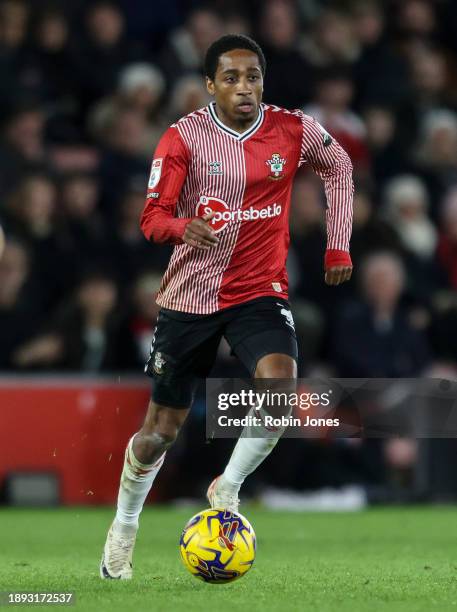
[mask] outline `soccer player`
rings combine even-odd
[[[288,222],[292,185],[297,169],[307,162],[324,181],[327,201],[327,247],[324,264],[326,284],[337,285],[350,279],[352,268],[349,247],[352,223],[352,164],[343,149],[315,120],[298,110],[291,111],[261,102],[266,62],[261,48],[246,36],[228,35],[214,42],[206,53],[205,65],[207,90],[215,99],[208,106],[184,117],[166,131],[156,148],[141,225],[147,240],[175,245],[157,300],[161,308],[146,372],[154,379],[152,396],[142,428],[128,442],[121,479],[116,516],[109,530],[100,567],[101,577],[127,579],[132,577],[132,555],[142,507],[156,476],[191,407],[198,378],[206,378],[213,363],[220,340],[224,336],[239,359],[256,378],[294,379],[296,375],[297,344],[292,315],[288,304],[286,262],[289,240]],[[211,506],[237,511],[239,487],[269,454],[278,440],[270,437],[239,438],[224,473],[212,482],[207,492]]]

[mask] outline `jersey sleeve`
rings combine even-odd
[[[177,244],[181,243],[185,228],[190,219],[176,217],[176,206],[182,187],[187,175],[190,157],[189,152],[176,127],[172,126],[164,133],[157,146],[152,163],[148,186],[145,206],[141,217],[140,226],[147,239],[159,243],[168,243]]]
[[[327,249],[325,259],[325,269],[335,265],[352,265],[349,253],[349,246],[352,229],[353,205],[353,196],[354,188],[352,176],[352,164],[348,155],[336,140],[313,118],[299,111],[302,124],[302,139],[299,166],[308,161],[317,175],[321,177],[324,182],[325,191],[327,202],[326,221],[327,227]]]

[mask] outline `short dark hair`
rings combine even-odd
[[[220,55],[233,50],[240,49],[245,49],[254,52],[258,57],[262,73],[264,76],[266,68],[266,62],[264,54],[260,46],[254,40],[247,36],[243,35],[228,34],[220,38],[210,45],[206,53],[204,65],[205,74],[209,79],[214,80],[218,65]]]

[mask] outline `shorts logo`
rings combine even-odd
[[[166,361],[163,357],[161,352],[157,352],[154,357],[153,368],[154,372],[159,375],[163,375],[163,369],[166,362]]]
[[[222,175],[223,173],[222,166],[222,162],[220,161],[213,161],[208,163],[208,175]]]
[[[280,215],[282,211],[282,206],[276,203],[260,209],[252,207],[245,209],[230,210],[228,205],[220,199],[208,196],[201,196],[200,200],[196,208],[196,215],[202,217],[212,212],[216,213],[209,223],[215,234],[221,231],[231,222],[240,221],[250,221],[275,217]]]
[[[152,161],[151,171],[148,184],[148,189],[154,189],[158,184],[160,180],[163,160],[163,158],[159,158]]]
[[[285,317],[286,321],[286,324],[290,327],[295,331],[295,327],[293,317],[291,311],[286,309],[283,304],[279,303],[275,303],[281,307],[281,314]]]
[[[279,180],[284,178],[283,168],[286,163],[286,159],[281,157],[280,153],[273,153],[270,159],[265,162],[266,164],[270,166],[271,173],[268,178],[272,180]]]

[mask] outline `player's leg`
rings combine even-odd
[[[256,379],[265,381],[270,380],[276,385],[294,387],[297,374],[297,346],[292,316],[286,302],[279,302],[273,299],[247,305],[234,322],[228,338],[234,351]],[[264,460],[272,451],[282,434],[282,429],[273,432],[261,424],[256,428],[255,437],[241,436],[237,442],[230,459],[222,475],[214,480],[208,491],[208,498],[213,507],[224,506],[233,510],[237,510],[239,490],[244,481]]]
[[[151,399],[142,428],[130,439],[126,449],[118,496],[116,516],[109,530],[100,566],[101,578],[128,579],[132,578],[132,558],[139,522],[139,517],[146,499],[165,458],[166,451],[174,442],[189,412],[188,408],[168,407],[157,403]]]
[[[237,512],[239,501],[238,496],[240,488],[247,476],[253,473],[272,451],[281,437],[283,430],[279,428],[272,432],[271,428],[265,428],[262,424],[255,428],[255,437],[246,437],[242,435],[238,440],[223,474],[215,479],[211,484],[208,490],[208,498],[213,508],[222,506]],[[269,354],[260,359],[255,372],[255,377],[260,379],[292,380],[296,379],[296,361],[287,354]]]
[[[146,498],[161,467],[165,458],[166,451],[175,441],[181,427],[189,413],[189,409],[182,408],[168,407],[158,404],[151,399],[143,426],[130,440],[126,449],[118,499],[116,522],[119,526],[119,531],[127,532],[138,529],[138,520]]]
[[[152,398],[142,427],[130,440],[127,446],[121,478],[116,516],[109,530],[100,567],[101,578],[120,578],[127,579],[132,577],[132,557],[140,514],[147,496],[163,463],[166,451],[174,442],[192,404],[199,377],[207,374],[214,358],[220,338],[220,333],[217,328],[218,322],[214,319],[175,317],[167,312],[160,312],[150,357],[146,366],[146,373],[154,379]]]

